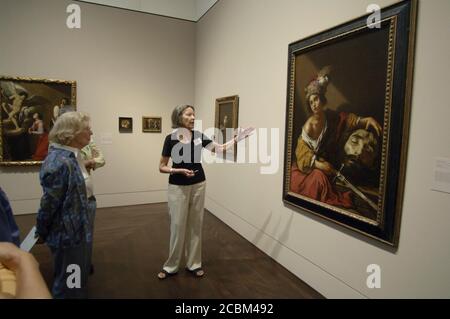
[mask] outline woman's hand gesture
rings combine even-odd
[[[236,143],[237,143],[242,140],[253,134],[253,133],[255,130],[255,128],[251,127],[247,127],[249,128],[237,128],[234,133],[235,133]]]

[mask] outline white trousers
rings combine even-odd
[[[170,220],[170,242],[169,257],[162,268],[169,273],[178,272],[184,248],[186,263],[186,268],[193,270],[201,267],[202,229],[204,210],[206,181],[192,185],[175,185],[169,184],[168,191],[168,201]]]

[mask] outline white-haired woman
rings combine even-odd
[[[92,182],[81,157],[80,150],[89,143],[92,134],[89,115],[79,112],[70,112],[62,115],[57,119],[49,135],[50,145],[49,152],[41,167],[40,178],[43,194],[37,217],[37,235],[50,247],[54,261],[54,281],[52,293],[55,298],[87,298],[87,292],[86,288],[91,262],[92,247],[93,217],[96,206]],[[73,278],[68,281],[68,277],[73,274]],[[77,278],[77,274],[81,275],[81,278]]]
[[[158,276],[159,279],[164,279],[178,272],[180,265],[184,247],[186,259],[186,269],[197,277],[202,277],[205,273],[202,267],[201,248],[201,241],[205,195],[206,180],[201,161],[201,152],[203,148],[213,151],[221,152],[226,149],[233,147],[238,141],[245,138],[251,134],[253,127],[243,130],[230,141],[225,144],[217,144],[198,131],[194,131],[195,113],[194,107],[189,105],[179,105],[172,111],[172,127],[174,131],[165,138],[159,169],[161,173],[170,174],[168,190],[168,202],[170,218],[170,243],[169,256]],[[172,159],[172,166],[169,166],[169,159]]]

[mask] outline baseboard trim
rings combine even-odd
[[[167,202],[167,190],[149,190],[151,191],[130,192],[124,193],[102,194],[95,194],[97,201],[97,208],[109,207],[113,207],[133,205],[149,204],[154,203]],[[40,203],[40,199],[27,199],[10,201],[14,215],[19,215],[34,214],[38,211]]]
[[[368,297],[362,294],[347,284],[343,281],[321,267],[315,264],[308,258],[286,246],[250,223],[227,209],[209,196],[207,196],[205,207],[214,215],[278,263],[327,298],[334,299],[340,298],[351,299],[363,299]],[[257,241],[253,240],[258,237]]]

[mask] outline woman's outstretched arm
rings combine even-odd
[[[209,144],[206,148],[212,152],[216,152],[220,153],[230,149],[231,148],[240,141],[246,138],[251,135],[254,131],[255,129],[252,127],[251,127],[243,129],[239,128],[235,130],[235,136],[229,141],[223,144],[219,144],[213,141],[213,142]]]

